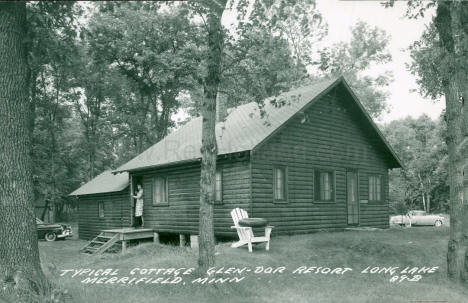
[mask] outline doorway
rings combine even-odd
[[[354,170],[347,170],[346,176],[347,184],[347,221],[348,225],[359,225],[359,209],[358,186],[358,173]]]

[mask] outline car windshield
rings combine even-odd
[[[413,215],[418,216],[423,216],[427,213],[424,211],[413,211]]]
[[[36,224],[44,224],[44,222],[37,218],[36,219]]]

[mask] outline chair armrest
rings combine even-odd
[[[275,227],[273,226],[266,226],[265,229],[265,236],[269,241],[270,235],[271,233],[273,228]]]

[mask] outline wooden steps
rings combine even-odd
[[[157,239],[157,233],[153,229],[143,228],[137,228],[127,227],[125,228],[102,230],[101,231],[98,236],[97,236],[80,249],[80,252],[91,255],[94,254],[99,254],[107,251],[111,248],[116,247],[117,244],[123,253],[126,251],[127,243],[131,241],[134,241],[151,238],[152,240]]]
[[[119,242],[120,238],[119,234],[117,233],[111,236],[106,235],[104,232],[102,232],[92,240],[86,244],[83,248],[80,249],[80,252],[87,254],[99,254],[104,252]]]

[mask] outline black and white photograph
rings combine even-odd
[[[0,303],[220,303],[377,303],[468,303],[468,46],[468,0],[204,0],[148,1],[0,1]]]

